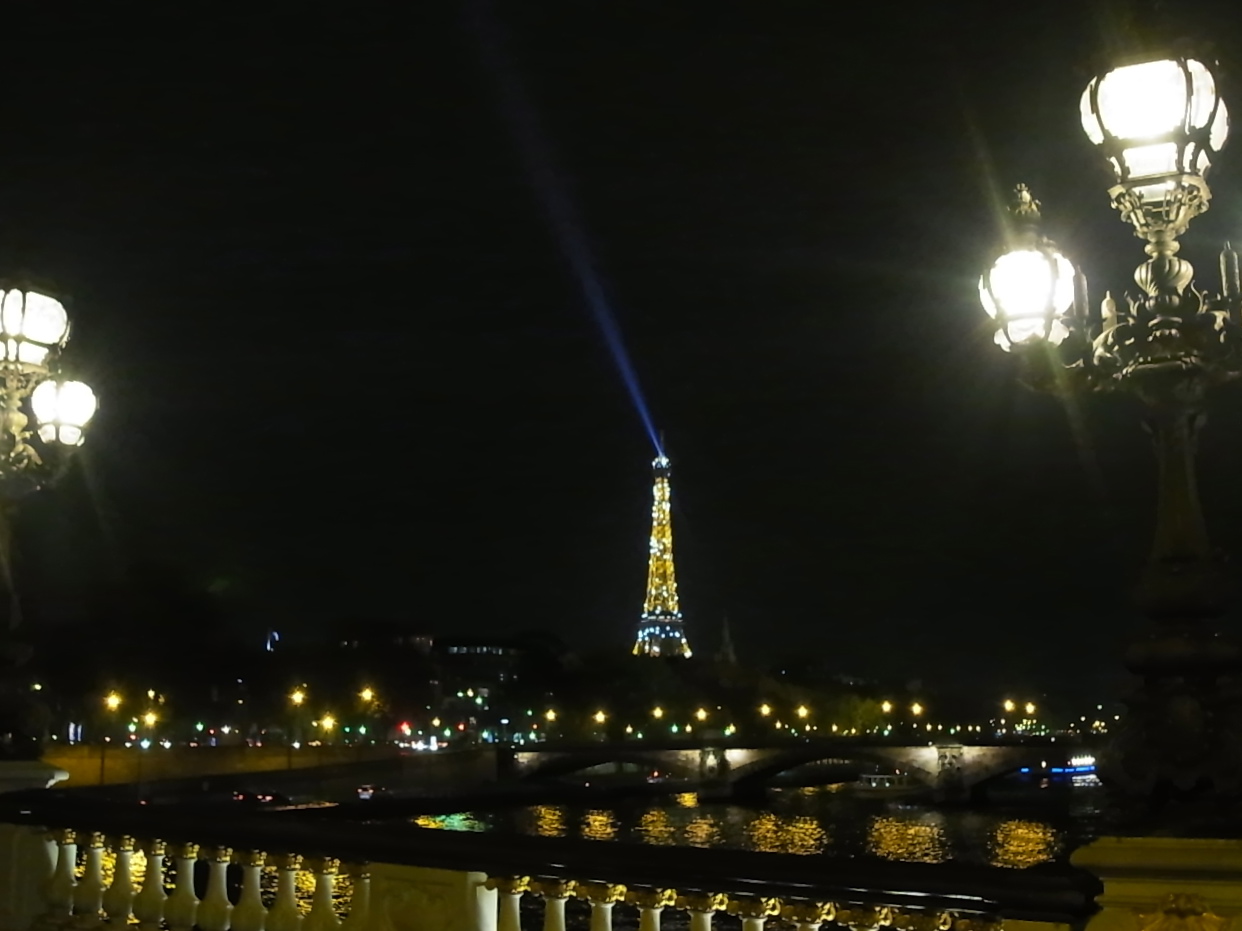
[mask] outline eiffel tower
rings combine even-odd
[[[633,649],[635,656],[667,657],[678,656],[689,659],[691,651],[685,635],[677,592],[673,551],[670,504],[670,460],[662,452],[653,462],[653,504],[646,595]]]

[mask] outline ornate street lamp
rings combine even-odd
[[[1206,175],[1228,137],[1228,115],[1211,66],[1187,57],[1130,61],[1091,81],[1080,101],[1084,128],[1116,177],[1109,192],[1113,205],[1146,243],[1147,260],[1134,272],[1139,294],[1120,303],[1107,294],[1098,317],[1088,309],[1085,280],[1038,230],[1039,205],[1023,185],[1016,190],[1008,248],[980,281],[981,300],[996,326],[997,342],[1020,359],[1028,385],[1060,394],[1076,391],[1128,391],[1145,404],[1158,462],[1159,490],[1154,546],[1137,591],[1137,602],[1152,623],[1126,654],[1126,667],[1141,677],[1141,685],[1127,700],[1129,711],[1123,732],[1101,767],[1107,779],[1132,791],[1161,798],[1242,792],[1242,694],[1236,674],[1242,667],[1242,653],[1216,628],[1231,589],[1221,558],[1208,543],[1194,476],[1195,441],[1208,388],[1242,375],[1242,318],[1237,255],[1227,244],[1221,255],[1221,293],[1205,295],[1191,286],[1193,267],[1177,255],[1180,237],[1193,218],[1207,209],[1210,196]]]
[[[12,509],[18,498],[50,482],[68,460],[67,454],[83,442],[85,428],[96,411],[96,398],[87,384],[60,378],[59,357],[71,330],[63,302],[22,280],[0,280],[0,573],[9,593],[7,633],[0,635],[0,758],[38,756],[38,733],[47,714],[16,688],[16,671],[28,657],[29,649],[18,644],[11,633],[20,624],[20,606],[12,576]]]
[[[20,282],[0,282],[0,492],[7,499],[38,488],[55,475],[57,465],[64,460],[61,451],[82,445],[85,427],[96,411],[96,399],[90,388],[82,382],[60,380],[59,356],[70,335],[67,311],[59,300]],[[32,430],[30,413],[34,415],[36,429]]]

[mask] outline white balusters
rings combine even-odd
[[[102,921],[102,899],[104,888],[102,873],[103,835],[96,832],[80,832],[83,839],[83,873],[73,892],[73,927],[80,929],[89,929],[97,927]]]
[[[805,901],[797,901],[785,905],[781,911],[781,916],[785,921],[793,923],[798,931],[818,931],[824,923],[833,923],[836,917],[836,909],[833,903]]]
[[[52,832],[53,838],[57,846],[57,856],[56,865],[46,891],[47,917],[52,924],[60,923],[72,915],[74,902],[76,855],[77,857],[76,831],[63,829]]]
[[[164,841],[153,839],[143,843],[142,848],[146,858],[145,872],[141,888],[133,900],[132,909],[133,914],[138,920],[141,931],[159,931],[164,917],[165,902],[167,898],[164,886],[164,863],[166,848]]]
[[[567,900],[574,892],[576,884],[573,880],[550,879],[541,879],[531,883],[531,890],[544,899],[544,910],[543,931],[566,931],[565,909]]]
[[[267,911],[263,904],[261,893],[261,873],[265,858],[264,852],[251,850],[236,853],[234,859],[242,871],[242,882],[238,901],[232,912],[231,919],[232,931],[265,931]]]
[[[349,865],[348,870],[353,885],[349,915],[342,924],[342,931],[364,931],[370,921],[370,892],[371,876],[368,864],[358,863]]]
[[[266,931],[299,931],[303,921],[296,898],[295,885],[296,874],[301,865],[301,856],[294,854],[277,854],[268,856],[268,865],[277,868],[277,890],[274,902],[267,916]]]
[[[307,862],[307,867],[316,878],[311,907],[305,919],[303,931],[337,931],[341,923],[335,911],[334,902],[335,883],[339,865],[337,860],[329,858],[316,858]]]
[[[690,914],[690,931],[712,931],[714,912],[723,911],[728,903],[728,897],[722,894],[713,894],[700,892],[679,896],[676,905]]]
[[[133,837],[121,836],[111,838],[109,845],[114,855],[114,866],[112,882],[104,893],[102,900],[103,908],[109,921],[118,925],[124,925],[128,923],[134,898],[134,888],[131,863],[134,847]]]
[[[200,858],[208,862],[208,878],[205,893],[198,906],[195,922],[201,931],[229,931],[231,924],[231,915],[233,907],[228,898],[227,891],[227,869],[233,852],[227,847],[211,847],[201,852]]]
[[[176,865],[176,876],[173,894],[166,901],[164,907],[165,920],[170,931],[191,931],[195,925],[198,903],[194,883],[194,869],[199,845],[190,843],[174,844],[169,851]]]
[[[737,896],[731,897],[727,909],[728,913],[741,918],[743,931],[763,931],[768,918],[780,914],[781,904],[779,899],[754,896]]]
[[[487,887],[498,892],[497,931],[522,931],[520,917],[520,902],[523,895],[530,887],[530,879],[524,875],[514,877],[493,877],[488,879]]]
[[[591,904],[590,931],[612,931],[612,912],[616,903],[624,900],[627,888],[623,885],[596,882],[578,883],[576,894]]]
[[[639,931],[660,931],[661,925],[661,916],[664,908],[674,904],[677,898],[675,890],[658,888],[641,888],[630,890],[626,897],[626,901],[638,907],[640,914]]]

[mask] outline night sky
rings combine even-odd
[[[1107,205],[1108,177],[1078,126],[1078,99],[1099,55],[1129,31],[1122,4],[929,4],[913,17],[894,6],[787,2],[703,5],[582,0],[565,3],[474,2],[287,7],[235,18],[221,12],[12,20],[6,27],[0,186],[0,260],[46,275],[71,295],[75,332],[65,363],[96,386],[103,403],[75,476],[28,505],[22,524],[27,583],[45,624],[82,624],[97,586],[152,564],[217,594],[256,644],[267,627],[313,636],[334,620],[391,618],[418,632],[489,636],[547,627],[577,647],[628,646],[643,597],[653,447],[590,307],[592,292],[616,319],[653,420],[673,458],[674,529],[682,598],[692,644],[710,653],[725,615],[748,658],[814,653],[842,672],[1054,690],[1106,681],[1139,621],[1125,600],[1149,544],[1155,468],[1135,410],[1116,398],[1090,398],[1072,409],[1021,388],[985,326],[974,285],[998,240],[996,199],[1021,180],[1043,201],[1047,230],[1088,273],[1094,298],[1126,289],[1142,248]],[[1201,446],[1203,493],[1216,542],[1242,554],[1242,397],[1222,391]],[[1242,236],[1242,151],[1235,142],[1212,175],[1213,207],[1184,241],[1202,287],[1215,288],[1219,241]],[[1237,34],[1242,16],[1230,2],[1178,4],[1206,35]],[[1225,93],[1242,114],[1242,83],[1226,76]]]

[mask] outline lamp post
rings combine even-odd
[[[105,711],[105,730],[101,744],[99,785],[105,784],[107,751],[111,736],[106,732],[111,729],[112,717],[123,704],[123,698],[115,691],[111,691],[102,699]]]
[[[298,742],[296,732],[299,714],[306,700],[306,693],[302,687],[298,687],[288,694],[289,706],[288,712],[289,732],[286,740],[287,756],[287,769],[293,769],[293,750]]]
[[[83,443],[84,429],[96,411],[96,397],[83,382],[60,379],[59,356],[69,337],[69,318],[62,302],[22,280],[0,281],[0,575],[8,591],[7,618],[0,643],[0,758],[38,758],[42,709],[21,686],[16,670],[27,660],[30,651],[16,643],[14,633],[22,618],[13,575],[12,544],[13,510],[18,499],[51,481],[68,458],[64,455]]]
[[[1090,81],[1080,100],[1083,127],[1111,170],[1110,202],[1145,244],[1146,258],[1133,275],[1140,292],[1120,302],[1107,293],[1097,314],[1088,306],[1085,279],[1039,229],[1040,205],[1025,186],[1017,187],[1006,249],[980,280],[981,301],[995,324],[997,344],[1018,357],[1027,384],[1060,395],[1081,391],[1126,391],[1143,402],[1155,448],[1158,482],[1154,543],[1136,591],[1136,602],[1150,622],[1125,655],[1125,665],[1141,682],[1127,700],[1129,712],[1119,737],[1100,763],[1104,777],[1134,794],[1162,800],[1242,791],[1242,702],[1236,698],[1242,654],[1217,628],[1230,596],[1230,580],[1219,554],[1209,545],[1195,480],[1195,443],[1208,390],[1242,374],[1242,302],[1237,255],[1227,243],[1220,257],[1220,293],[1207,295],[1192,287],[1193,267],[1178,255],[1180,238],[1194,218],[1207,209],[1211,194],[1205,177],[1227,139],[1228,115],[1211,66],[1191,57],[1134,59]]]

